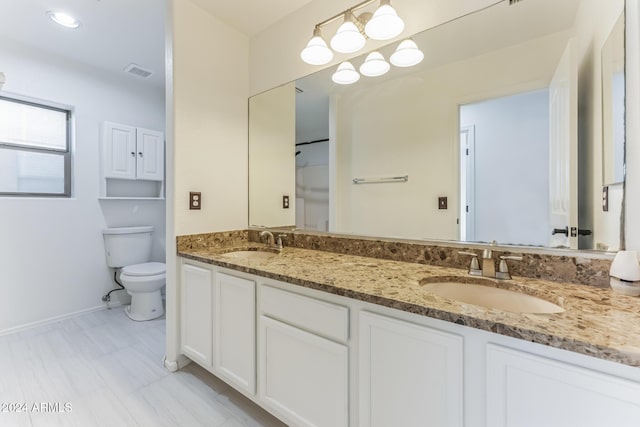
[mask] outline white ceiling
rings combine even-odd
[[[268,27],[287,15],[307,4],[313,0],[245,0],[241,1],[235,0],[192,0],[197,4],[222,20],[246,34],[250,36],[255,34]]]
[[[165,13],[163,0],[0,0],[0,37],[10,38],[71,60],[87,64],[116,73],[122,73],[124,67],[133,62],[154,72],[152,76],[145,80],[132,76],[124,75],[143,84],[151,84],[160,87],[164,87],[164,27]],[[81,26],[74,30],[61,27],[50,20],[46,14],[48,10],[64,11],[72,14],[81,21]]]
[[[165,0],[0,0],[0,37],[9,38],[76,62],[87,64],[114,73],[118,73],[143,84],[160,88],[164,86],[165,25]],[[203,8],[247,35],[251,36],[312,0],[192,0]],[[82,22],[80,28],[73,30],[64,28],[52,22],[45,13],[50,10],[64,11],[74,15]],[[122,73],[123,68],[133,62],[155,73],[146,80]]]

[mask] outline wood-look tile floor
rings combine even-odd
[[[281,427],[286,426],[194,363],[173,374],[164,368],[162,362],[165,351],[165,319],[134,323],[124,314],[123,307],[90,313],[9,335],[0,336],[0,427],[23,426],[45,427],[68,426],[90,427],[97,426],[120,427],[136,426],[223,427]]]

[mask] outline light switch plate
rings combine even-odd
[[[202,201],[201,192],[190,192],[189,195],[189,209],[192,210],[199,210],[201,209]]]
[[[282,208],[285,209],[289,209],[289,196],[287,195],[283,195],[282,200]]]

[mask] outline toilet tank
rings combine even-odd
[[[138,227],[125,227],[104,229],[103,234],[107,264],[111,268],[120,268],[129,265],[144,263],[150,261],[151,257],[151,249],[153,226],[140,226]]]

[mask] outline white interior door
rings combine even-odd
[[[550,222],[549,247],[566,247],[577,249],[578,243],[577,235],[572,235],[572,227],[577,234],[578,223],[577,194],[577,83],[577,64],[573,40],[570,39],[549,86],[550,117],[549,184],[550,208]],[[551,233],[556,229],[556,234]]]

